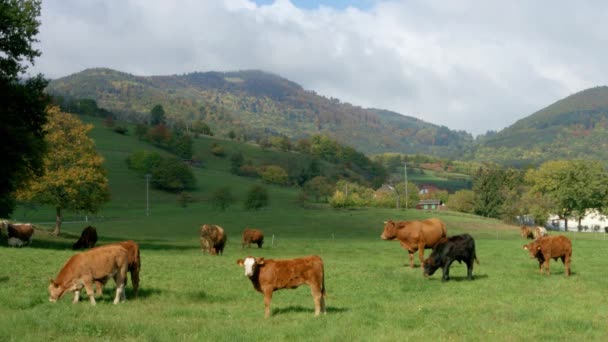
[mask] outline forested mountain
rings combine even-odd
[[[580,92],[567,97],[519,121],[497,133],[484,136],[478,138],[478,145],[475,150],[475,159],[482,161],[493,161],[511,165],[522,165],[531,164],[535,165],[547,160],[560,159],[585,159],[608,160],[608,87],[595,87]]]
[[[216,72],[198,72],[181,75],[163,76],[136,76],[108,69],[88,69],[76,74],[52,81],[47,89],[49,93],[66,98],[79,99],[86,98],[95,100],[100,107],[134,121],[146,121],[152,108],[157,104],[162,105],[171,124],[189,124],[195,120],[201,120],[208,124],[216,134],[226,134],[230,131],[247,140],[254,140],[269,136],[286,136],[293,140],[317,134],[323,134],[365,153],[394,152],[409,154],[423,153],[442,157],[459,158],[473,146],[473,136],[463,131],[455,131],[414,118],[383,110],[367,109],[322,96],[282,77],[260,71]]]

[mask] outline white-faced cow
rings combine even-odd
[[[251,228],[247,228],[243,230],[242,239],[242,247],[243,249],[246,245],[250,248],[252,242],[258,245],[258,248],[262,248],[262,246],[264,242],[264,236],[261,230]]]
[[[251,281],[255,289],[264,295],[265,313],[267,319],[270,315],[270,306],[273,292],[284,288],[293,289],[305,283],[310,286],[315,306],[315,316],[318,316],[321,312],[325,313],[325,301],[324,268],[322,259],[318,256],[310,256],[292,259],[279,260],[265,259],[263,257],[257,258],[250,256],[246,258],[237,260],[238,266],[244,266],[245,274]]]
[[[209,254],[214,255],[222,255],[227,239],[226,235],[223,228],[219,226],[210,224],[203,224],[200,229],[200,238],[201,250],[209,252]]]
[[[124,241],[101,246],[94,248],[95,249],[100,249],[109,247],[114,246],[118,246],[122,247],[127,250],[128,262],[128,269],[127,269],[131,276],[131,281],[133,288],[134,293],[134,297],[137,298],[139,289],[140,281],[140,273],[141,265],[140,252],[139,245],[132,240],[127,240],[129,241]],[[99,281],[95,281],[96,289],[96,295],[101,297],[105,281],[100,279]],[[127,280],[125,278],[125,286]],[[109,279],[105,279],[106,281]]]
[[[539,273],[543,275],[543,266],[549,276],[550,273],[549,268],[549,263],[552,258],[555,260],[561,259],[564,264],[566,277],[571,274],[570,266],[572,253],[572,243],[568,237],[561,235],[555,236],[544,236],[522,247],[529,252],[531,258],[536,258],[539,263]]]
[[[408,251],[410,267],[414,268],[414,253],[418,251],[421,264],[424,262],[424,249],[432,249],[440,239],[446,237],[446,231],[445,224],[440,220],[436,218],[432,218],[421,221],[401,221],[395,222],[391,220],[385,222],[384,230],[380,237],[384,240],[399,240],[402,247]]]
[[[94,248],[98,238],[96,229],[91,226],[86,226],[83,230],[79,239],[72,246],[73,250],[76,250],[86,248]]]
[[[8,245],[14,247],[19,247],[26,246],[30,245],[33,237],[34,231],[32,224],[26,223],[10,223],[7,221],[2,221],[1,225],[3,229],[7,229]]]
[[[48,287],[50,301],[55,302],[59,299],[67,292],[73,292],[74,296],[73,303],[78,303],[81,289],[84,287],[92,305],[96,305],[93,289],[93,283],[97,281],[106,282],[108,278],[113,278],[116,283],[116,295],[113,303],[117,304],[122,300],[126,300],[124,289],[126,274],[128,267],[128,255],[127,250],[120,246],[111,246],[104,248],[94,249],[72,256],[63,267],[55,279],[50,279],[50,283]]]
[[[449,268],[454,261],[460,262],[464,261],[467,267],[467,278],[472,281],[473,261],[479,263],[476,255],[474,239],[468,234],[462,234],[440,239],[433,249],[431,255],[424,262],[424,276],[431,276],[438,268],[442,268],[443,273],[442,277],[442,281],[449,281]]]

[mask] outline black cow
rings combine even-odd
[[[97,233],[95,228],[91,226],[86,226],[88,227],[84,228],[79,239],[72,246],[73,250],[76,250],[84,248],[94,248],[98,238]]]
[[[472,273],[473,269],[473,260],[479,264],[476,256],[474,239],[468,234],[461,234],[442,239],[435,245],[431,254],[424,262],[424,275],[427,276],[433,275],[436,270],[441,267],[443,271],[442,281],[446,281],[449,280],[449,269],[451,264],[455,261],[461,262],[464,261],[467,266],[467,276],[469,280],[473,279]]]

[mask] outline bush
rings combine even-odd
[[[142,174],[151,173],[154,168],[159,165],[163,158],[160,154],[156,152],[142,151],[136,151],[128,157],[126,161],[129,168],[137,171]]]
[[[186,208],[189,204],[194,202],[194,197],[188,193],[183,191],[178,194],[177,199],[178,205],[183,208]]]
[[[269,205],[269,199],[267,190],[264,187],[256,185],[254,186],[247,192],[244,204],[245,209],[250,210],[258,210],[264,207]]]
[[[225,186],[217,189],[213,193],[211,197],[211,201],[213,205],[223,211],[227,208],[234,202],[234,198],[232,195],[230,187]]]
[[[113,129],[113,131],[119,134],[125,135],[128,131],[128,128],[124,126],[115,126]]]
[[[220,145],[214,142],[210,149],[210,153],[217,157],[224,157],[225,155],[224,148]]]
[[[193,189],[195,185],[195,179],[191,169],[180,160],[176,158],[167,158],[162,160],[157,166],[152,169],[152,184],[156,187],[163,190],[173,192],[179,192],[188,189]]]
[[[233,154],[232,154],[230,158],[230,172],[234,174],[239,174],[240,168],[243,166],[244,162],[244,158],[242,153],[241,152],[237,152]]]
[[[274,165],[270,165],[263,168],[263,169],[260,173],[261,178],[267,182],[273,184],[286,185],[288,182],[288,174],[284,169],[279,166]]]
[[[250,164],[246,164],[242,166],[241,166],[238,174],[242,176],[252,177],[256,177],[260,174],[258,174],[258,170],[254,165]]]

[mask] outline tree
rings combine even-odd
[[[269,183],[283,185],[287,184],[288,180],[288,174],[284,169],[279,166],[275,165],[268,165],[261,170],[260,175],[262,179]]]
[[[190,167],[183,163],[180,159],[173,157],[163,158],[151,171],[152,185],[162,190],[176,193],[185,190],[193,189],[197,183]]]
[[[33,64],[34,58],[40,56],[40,51],[33,48],[40,23],[37,18],[40,14],[41,1],[35,0],[31,1],[5,0],[0,2],[0,139],[0,155],[2,159],[0,166],[0,217],[7,217],[13,212],[15,205],[15,193],[29,178],[41,176],[43,172],[43,158],[45,150],[44,132],[43,127],[47,121],[45,109],[50,99],[43,93],[48,82],[40,75],[24,82],[18,79],[27,68],[27,64],[22,64],[24,60]]]
[[[258,185],[253,185],[247,193],[244,204],[245,209],[250,210],[258,210],[264,207],[269,205],[269,198],[267,190],[263,187]]]
[[[467,213],[474,213],[475,195],[473,191],[464,189],[466,190],[460,190],[449,196],[448,202],[447,204],[450,209],[460,212]]]
[[[163,106],[159,104],[158,104],[154,106],[150,112],[150,124],[151,126],[155,126],[163,124],[163,126],[166,122],[165,113]]]
[[[240,151],[236,151],[238,152],[233,153],[230,158],[230,172],[234,174],[239,174],[240,169],[243,165],[245,160],[243,155]]]
[[[321,176],[317,176],[312,179],[304,184],[303,188],[303,192],[306,194],[314,197],[316,202],[318,202],[320,198],[323,198],[325,202],[331,194],[332,196],[333,189],[332,185],[326,177]]]
[[[573,160],[571,161],[552,161],[544,163],[536,170],[532,169],[527,172],[525,178],[531,187],[529,191],[534,195],[543,195],[548,197],[544,202],[553,204],[552,212],[565,220],[566,231],[568,227],[568,218],[575,216],[579,219],[590,209],[600,210],[604,207],[608,191],[608,173],[599,161]]]
[[[219,208],[222,212],[227,208],[234,202],[234,198],[231,192],[231,187],[225,186],[219,188],[212,193],[211,201],[215,207]]]
[[[32,180],[22,189],[17,193],[20,199],[53,206],[56,211],[56,223],[53,234],[57,235],[61,232],[62,216],[63,210],[81,211],[94,213],[111,198],[105,171],[103,167],[103,158],[96,152],[94,142],[87,135],[93,125],[85,125],[76,117],[70,114],[60,112],[58,107],[53,106],[48,109],[49,122],[43,128],[48,132],[45,138],[50,152],[43,158],[44,176]]]
[[[213,136],[213,134],[210,128],[207,124],[200,120],[197,120],[192,123],[192,131],[195,135],[200,134],[206,135]]]

